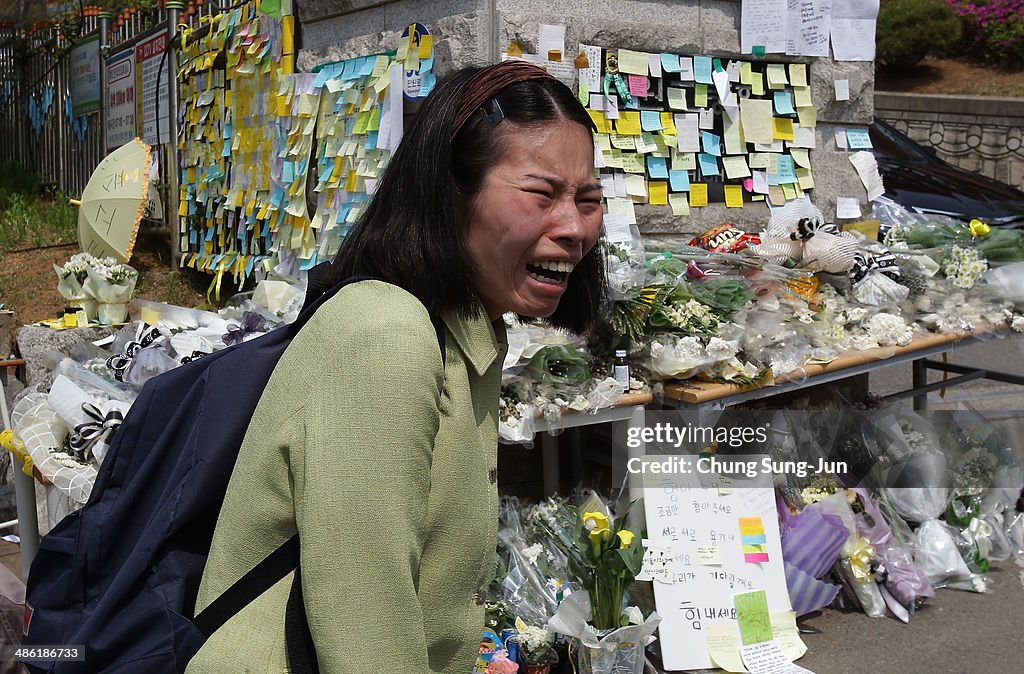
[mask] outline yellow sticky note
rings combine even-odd
[[[793,99],[795,107],[807,107],[812,106],[811,88],[808,86],[793,86]]]
[[[432,53],[432,42],[433,36],[429,34],[425,35],[421,35],[420,38],[419,50],[418,55],[420,59],[428,59]]]
[[[793,87],[803,87],[807,86],[807,77],[806,64],[797,63],[789,64],[789,80]]]
[[[611,130],[611,125],[602,111],[597,111],[589,109],[587,111],[594,123],[598,133],[609,133]]]
[[[350,170],[345,184],[343,189],[348,192],[354,192],[358,184],[358,176],[356,170]]]
[[[623,153],[621,150],[613,148],[610,152],[605,152],[605,163],[608,168],[614,168],[623,169]]]
[[[708,187],[706,183],[691,183],[690,188],[690,196],[689,205],[692,207],[703,207],[708,205]]]
[[[660,119],[663,128],[661,134],[669,136],[677,136],[677,131],[674,122],[674,115],[669,112],[660,112]]]
[[[645,164],[644,155],[636,153],[627,152],[622,154],[622,167],[625,172],[633,174],[638,174],[643,175],[645,172]]]
[[[619,134],[639,136],[642,132],[640,112],[636,111],[621,111],[619,119],[615,123],[616,130]]]
[[[872,240],[877,240],[880,224],[880,220],[869,220],[843,224],[842,231],[855,231],[863,234]]]
[[[739,517],[739,524],[741,536],[759,535],[765,533],[763,523],[761,517]]]
[[[776,140],[794,140],[793,124],[793,120],[789,118],[785,118],[773,117],[773,138]]]
[[[578,98],[583,106],[589,106],[590,96],[590,89],[588,85],[580,82],[578,92]]]
[[[752,77],[751,90],[753,95],[759,96],[763,96],[765,91],[764,86],[764,77],[762,73],[758,72],[753,72]]]
[[[611,150],[610,138],[608,134],[595,134],[593,135],[595,147],[603,151]]]
[[[743,188],[739,185],[724,185],[725,195],[725,201],[728,208],[743,208]]]
[[[664,205],[668,203],[668,185],[667,181],[651,181],[648,185],[649,199],[649,203],[653,205]]]
[[[695,107],[706,108],[708,105],[707,95],[708,89],[708,85],[700,83],[696,83],[694,90],[694,103]]]
[[[790,153],[793,158],[795,164],[799,167],[810,168],[810,164],[808,154],[808,149],[804,148],[791,148]]]
[[[613,147],[622,150],[627,150],[636,151],[636,137],[614,133],[610,133],[610,142]]]
[[[751,85],[753,81],[751,62],[743,61],[740,68],[740,83],[746,85]]]
[[[683,192],[678,193],[669,193],[668,198],[673,215],[678,216],[689,215],[690,211],[687,193]]]
[[[768,88],[774,90],[779,89],[783,89],[788,82],[784,64],[768,64],[767,69]]]
[[[647,198],[647,186],[643,175],[630,174],[625,176],[626,194],[632,197],[636,197]]]
[[[728,179],[735,179],[748,177],[751,175],[747,164],[745,155],[731,155],[722,158],[722,163]]]
[[[801,127],[810,128],[816,127],[817,115],[817,110],[813,107],[799,107],[797,110],[799,122]]]
[[[624,49],[618,49],[618,60],[620,72],[625,73],[647,76],[649,71],[649,61],[647,52],[640,52]]]
[[[774,141],[771,122],[773,106],[771,100],[747,99],[740,100],[740,116],[744,137],[747,142],[763,144],[770,144]]]
[[[789,201],[797,198],[796,189],[792,183],[782,184],[781,187],[786,200]]]

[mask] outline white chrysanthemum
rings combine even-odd
[[[707,355],[717,361],[724,360],[733,357],[739,350],[739,346],[738,341],[729,341],[716,337],[712,337],[706,347]]]

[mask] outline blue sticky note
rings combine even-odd
[[[308,260],[304,260],[300,265],[301,270],[307,271],[317,264],[319,260],[316,251],[314,251],[312,256]]]
[[[670,190],[677,192],[686,192],[690,190],[689,172],[685,170],[671,170],[669,173]]]
[[[284,192],[282,188],[275,186],[274,187],[271,194],[271,201],[272,205],[276,207],[280,207],[282,203],[284,196]]]
[[[693,57],[694,69],[694,75],[696,83],[713,84],[712,73],[712,57],[696,55]]]
[[[197,245],[197,233],[195,229],[190,229],[189,234],[189,243],[192,245]]]
[[[663,129],[659,111],[653,111],[645,110],[641,112],[641,122],[642,130],[647,131],[658,131]]]
[[[720,175],[718,160],[717,156],[702,152],[698,154],[699,164],[702,176],[706,177],[711,176],[716,176]]]
[[[846,135],[847,133],[848,147],[851,149],[871,149],[872,145],[869,134],[868,129],[847,129]]]
[[[791,92],[785,91],[774,91],[774,106],[776,114],[787,115],[796,114],[793,105],[792,96]]]
[[[420,68],[419,73],[424,74],[432,70],[434,62],[434,54],[431,50],[431,54],[428,58],[420,60]]]
[[[789,155],[778,155],[778,175],[780,184],[795,183],[797,179],[795,172],[794,159]]]
[[[759,534],[755,535],[746,535],[742,536],[742,545],[766,545],[767,540],[765,534]]]
[[[664,179],[668,178],[667,158],[662,157],[647,156],[647,168],[650,179]]]
[[[294,167],[294,163],[290,161],[286,161],[282,163],[282,171],[281,178],[284,183],[293,183],[295,176]]]
[[[314,79],[313,84],[313,89],[319,89],[323,87],[326,82],[329,78],[330,73],[330,69],[326,67],[322,67],[317,73]]]
[[[422,75],[419,97],[424,97],[430,93],[435,87],[437,79],[433,73],[428,72]]]
[[[360,77],[371,75],[375,64],[376,56],[367,56],[360,59],[359,74]]]
[[[231,138],[232,134],[233,127],[231,122],[227,122],[224,126],[223,133],[223,138],[226,140]]]
[[[340,224],[345,221],[351,209],[351,205],[346,203],[347,204],[341,204],[337,213],[336,219],[335,220],[336,224]]]
[[[212,241],[215,231],[213,227],[209,227],[208,229],[207,227],[205,239],[207,241]]]
[[[349,80],[357,78],[355,74],[358,59],[348,59],[344,61],[341,77],[344,80]]]
[[[716,156],[721,156],[720,137],[716,134],[704,131],[702,133],[701,145],[705,153]]]
[[[367,138],[365,144],[365,150],[373,150],[377,148],[377,145],[379,133],[378,131],[371,131],[367,133]]]
[[[663,72],[681,72],[679,56],[675,54],[661,53],[660,58]]]
[[[255,264],[257,259],[256,255],[249,258],[249,259],[245,267],[245,276],[249,277]]]

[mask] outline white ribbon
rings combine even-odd
[[[992,549],[992,543],[990,539],[994,531],[991,525],[987,522],[979,518],[974,517],[971,521],[966,529],[961,532],[962,536],[969,542],[976,545],[978,549],[978,559],[987,559]]]

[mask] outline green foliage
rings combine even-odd
[[[0,211],[5,210],[12,196],[17,194],[31,196],[40,194],[40,179],[38,175],[25,169],[21,164],[13,161],[2,161],[0,165]]]
[[[66,197],[58,193],[52,200],[45,199],[36,194],[27,194],[20,192],[11,192],[6,195],[0,208],[0,251],[7,251],[21,247],[37,247],[75,242],[77,235],[77,207],[70,204]]]
[[[912,68],[928,55],[946,53],[961,40],[962,26],[954,11],[942,0],[881,0],[876,31],[876,62],[883,67],[896,70]]]

